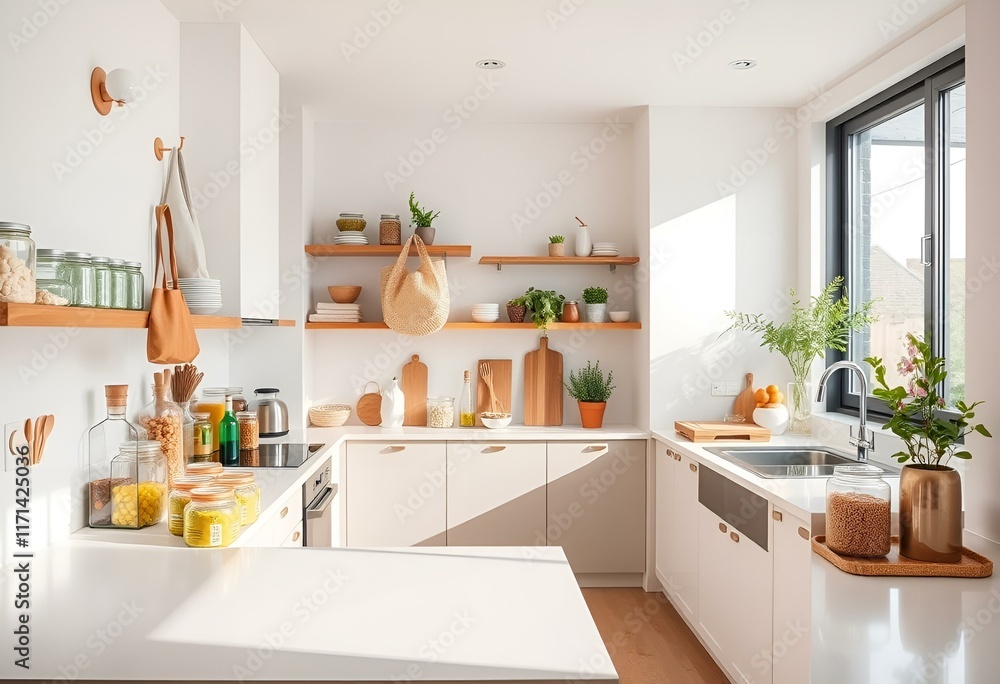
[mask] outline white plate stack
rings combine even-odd
[[[309,315],[309,322],[353,323],[361,323],[363,319],[360,304],[344,304],[320,302],[316,304],[316,313]]]
[[[193,315],[211,315],[220,310],[222,306],[221,281],[216,279],[188,278],[179,278],[178,283],[190,311]]]
[[[593,246],[591,256],[616,257],[620,254],[616,243],[612,242],[595,242]]]
[[[481,323],[495,323],[499,318],[499,304],[495,303],[478,303],[473,305],[472,312],[473,321]]]
[[[334,244],[339,245],[368,245],[369,241],[363,232],[353,231],[343,231],[334,238]]]

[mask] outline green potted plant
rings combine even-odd
[[[551,257],[561,257],[565,256],[565,237],[561,235],[553,235],[549,237],[548,254]]]
[[[536,327],[545,332],[548,325],[557,320],[561,313],[565,297],[553,291],[543,291],[530,287],[520,299],[532,313],[532,320]]]
[[[729,329],[761,334],[761,345],[773,352],[778,351],[788,360],[794,381],[788,385],[787,400],[790,412],[789,434],[809,434],[813,396],[811,384],[807,382],[811,365],[816,358],[823,358],[828,349],[846,352],[851,334],[878,320],[872,313],[874,302],[866,302],[852,312],[842,276],[837,276],[805,306],[796,297],[794,289],[790,290],[792,301],[791,315],[786,322],[779,324],[767,319],[761,314],[748,314],[731,311],[724,312],[733,322]]]
[[[602,428],[607,402],[616,386],[612,384],[613,376],[613,371],[609,371],[606,376],[600,368],[599,361],[592,365],[589,360],[586,367],[580,369],[576,372],[570,371],[568,383],[564,383],[570,395],[577,400],[583,428]]]
[[[526,315],[527,305],[527,298],[522,296],[508,300],[506,306],[508,317],[511,323],[523,323]]]
[[[895,368],[906,384],[890,388],[886,379],[886,368],[881,358],[871,357],[864,359],[874,370],[876,386],[872,393],[887,403],[894,414],[882,429],[891,431],[904,442],[906,449],[893,455],[901,463],[906,463],[902,470],[899,487],[900,525],[900,553],[912,559],[935,562],[958,562],[962,557],[961,479],[955,469],[947,465],[951,458],[968,459],[973,455],[960,447],[966,436],[976,433],[988,438],[992,436],[983,424],[973,423],[975,408],[984,402],[957,402],[954,409],[958,417],[942,414],[947,402],[938,393],[948,375],[945,358],[934,356],[930,345],[912,334],[908,334],[906,352]]]
[[[604,322],[606,309],[608,300],[608,290],[602,287],[589,287],[583,290],[583,299],[585,303],[586,313],[586,321],[590,323],[600,323]]]
[[[431,210],[421,208],[415,199],[415,193],[411,192],[409,199],[409,208],[411,212],[411,224],[415,228],[414,233],[421,238],[425,244],[432,245],[437,230],[431,226],[433,221],[441,212],[432,212]]]

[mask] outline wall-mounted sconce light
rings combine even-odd
[[[136,78],[133,73],[126,69],[114,69],[109,74],[99,67],[93,70],[91,78],[91,93],[94,106],[102,116],[106,116],[111,110],[113,105],[123,106],[132,100],[134,89],[136,85]]]

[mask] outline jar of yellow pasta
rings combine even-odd
[[[200,548],[228,547],[238,536],[241,530],[240,513],[233,491],[230,487],[213,485],[193,488],[190,492],[190,501],[185,508],[183,536],[185,542],[188,546]]]
[[[157,441],[137,441],[120,444],[118,455],[111,462],[111,519],[112,526],[136,529],[156,524],[162,520],[166,506],[167,492],[166,460]]]
[[[260,514],[261,494],[259,486],[254,482],[254,473],[247,471],[238,471],[228,470],[224,474],[218,477],[216,482],[223,486],[230,486],[234,488],[234,493],[241,516],[241,526],[245,527],[257,521]]]
[[[191,498],[190,493],[192,489],[211,485],[215,478],[211,476],[195,475],[175,478],[168,500],[168,528],[171,534],[178,536],[183,536],[184,526],[184,511]]]

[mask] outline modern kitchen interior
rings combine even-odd
[[[483,0],[6,0],[0,3],[3,169],[0,173],[0,403],[4,441],[0,482],[0,678],[11,681],[556,682],[811,684],[993,683],[1000,668],[1000,523],[998,446],[1000,369],[991,340],[1000,303],[1000,238],[991,206],[1000,132],[989,107],[1000,106],[1000,4],[993,0],[690,1]]]

